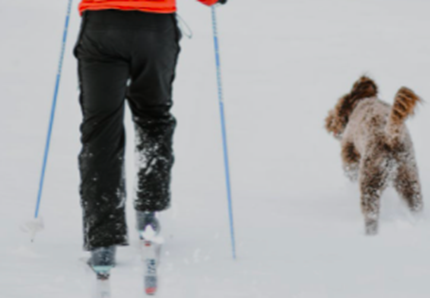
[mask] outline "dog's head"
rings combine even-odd
[[[376,96],[378,92],[377,86],[374,81],[367,77],[363,75],[358,81],[354,83],[353,87],[350,92],[339,99],[334,109],[330,111],[325,121],[325,127],[328,132],[333,134],[336,138],[340,139],[348,123],[350,116],[360,100],[367,98]]]

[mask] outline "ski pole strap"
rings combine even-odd
[[[192,39],[193,35],[193,32],[191,28],[179,14],[177,12],[176,17],[178,25],[179,28],[183,35],[185,35],[188,39]]]

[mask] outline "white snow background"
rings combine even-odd
[[[383,197],[379,236],[366,238],[360,209],[358,186],[349,182],[343,175],[340,162],[340,145],[323,130],[324,118],[340,96],[348,91],[354,81],[363,73],[371,75],[379,85],[381,98],[392,103],[395,92],[404,84],[430,102],[430,2],[426,0],[232,0],[218,11],[231,164],[238,259],[233,262],[231,253],[216,83],[210,9],[193,0],[179,0],[179,12],[195,32],[192,41],[184,38],[174,91],[175,113],[179,123],[175,139],[176,161],[173,184],[173,207],[162,215],[163,235],[166,239],[161,267],[161,287],[158,297],[181,298],[243,297],[248,298],[418,298],[430,296],[430,221],[427,215],[420,221],[414,221],[394,191],[387,190]],[[89,297],[89,279],[78,260],[86,255],[82,250],[82,228],[78,186],[77,155],[80,149],[79,128],[81,117],[78,101],[76,61],[71,53],[81,24],[75,0],[64,64],[63,74],[41,209],[46,228],[31,245],[28,235],[21,232],[18,226],[33,216],[57,66],[67,1],[0,0],[0,75],[1,97],[0,124],[0,298],[54,298]],[[112,275],[113,297],[142,297],[142,287],[131,197],[133,181],[133,126],[127,113],[127,170],[129,190],[128,211],[131,246],[119,249],[119,263]],[[430,163],[429,150],[430,107],[425,104],[408,124],[414,140],[426,204],[429,196]]]

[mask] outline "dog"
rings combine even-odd
[[[423,208],[423,201],[419,176],[412,140],[405,123],[406,119],[413,114],[418,103],[423,101],[410,88],[403,87],[397,92],[393,107],[377,98],[378,88],[374,81],[363,75],[353,86],[351,92],[340,98],[335,108],[330,111],[325,121],[326,130],[341,142],[341,155],[344,171],[350,179],[359,181],[361,196],[361,207],[365,222],[365,230],[367,235],[374,235],[378,233],[378,222],[380,207],[380,198],[382,193],[387,186],[392,184],[400,196],[407,204],[413,213],[420,213]]]

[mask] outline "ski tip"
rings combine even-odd
[[[145,290],[147,295],[155,295],[155,294],[157,290],[157,288],[153,287],[149,288],[146,288]]]

